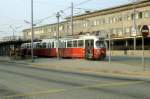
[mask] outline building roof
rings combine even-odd
[[[104,9],[98,10],[91,12],[79,15],[74,16],[73,18],[76,20],[81,20],[81,19],[93,17],[101,15],[105,15],[117,12],[119,12],[133,9],[133,7],[138,8],[146,6],[150,6],[150,0],[140,0],[140,2],[132,3],[130,3],[126,4],[113,7]],[[34,27],[36,28],[40,28],[48,26],[56,25],[58,23],[54,23],[52,24],[48,24],[40,26]],[[60,22],[60,24],[62,24],[66,22],[67,21],[64,21]],[[23,30],[24,33],[24,31],[28,31],[31,29],[27,29]],[[65,18],[68,19],[70,19],[70,17]]]
[[[137,8],[146,6],[150,6],[150,0],[141,0],[140,2],[130,3],[122,5],[117,6],[104,9],[98,10],[91,12],[79,15],[74,16],[74,18],[75,20],[87,18],[96,16],[109,14],[117,12],[126,11],[124,10],[129,10],[133,9],[133,7]],[[69,17],[68,18],[69,20]]]

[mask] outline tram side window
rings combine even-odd
[[[72,47],[72,41],[68,41],[67,43],[67,47]]]
[[[42,46],[42,48],[46,48],[46,43],[43,43]]]
[[[31,48],[31,45],[29,44],[27,44],[27,48]]]
[[[105,48],[105,44],[104,41],[96,41],[96,46],[101,48]]]
[[[73,47],[77,47],[77,41],[73,41]]]
[[[52,44],[51,48],[54,48],[54,42],[52,42]]]
[[[25,45],[28,47],[26,48],[29,48],[29,44]]]
[[[64,42],[64,48],[66,48],[66,42]]]
[[[61,45],[62,48],[66,48],[66,42],[62,42]]]
[[[40,43],[37,43],[36,46],[36,48],[41,48],[41,47]]]
[[[83,40],[79,40],[78,43],[78,47],[83,47],[84,45],[84,41]]]
[[[51,43],[48,43],[48,48],[51,48]]]
[[[26,45],[24,44],[20,46],[22,47],[20,48],[26,48]]]

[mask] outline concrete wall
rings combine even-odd
[[[118,51],[120,50],[114,50],[116,51],[111,51],[111,55],[114,56],[136,56],[141,57],[142,55],[142,50],[138,50],[134,51],[135,50],[128,50],[126,55],[125,52],[126,51],[120,51],[122,50]],[[145,57],[150,57],[150,50],[145,50],[144,53]],[[107,55],[109,55],[109,51],[107,51]]]

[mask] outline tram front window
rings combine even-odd
[[[104,41],[96,41],[96,47],[103,48],[105,48],[105,44]]]

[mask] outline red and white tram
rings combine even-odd
[[[56,57],[57,55],[57,45],[59,44],[59,50],[58,52],[60,57],[65,58],[77,58],[94,59],[104,59],[106,55],[106,49],[104,39],[97,36],[85,35],[87,36],[81,36],[77,38],[63,38],[59,39],[59,43],[58,42],[56,39],[44,39],[40,42],[34,42],[34,55],[40,57]],[[22,47],[22,53],[23,51],[25,55],[29,55],[30,53],[31,44],[29,43],[24,43],[26,44],[22,44],[21,49]]]

